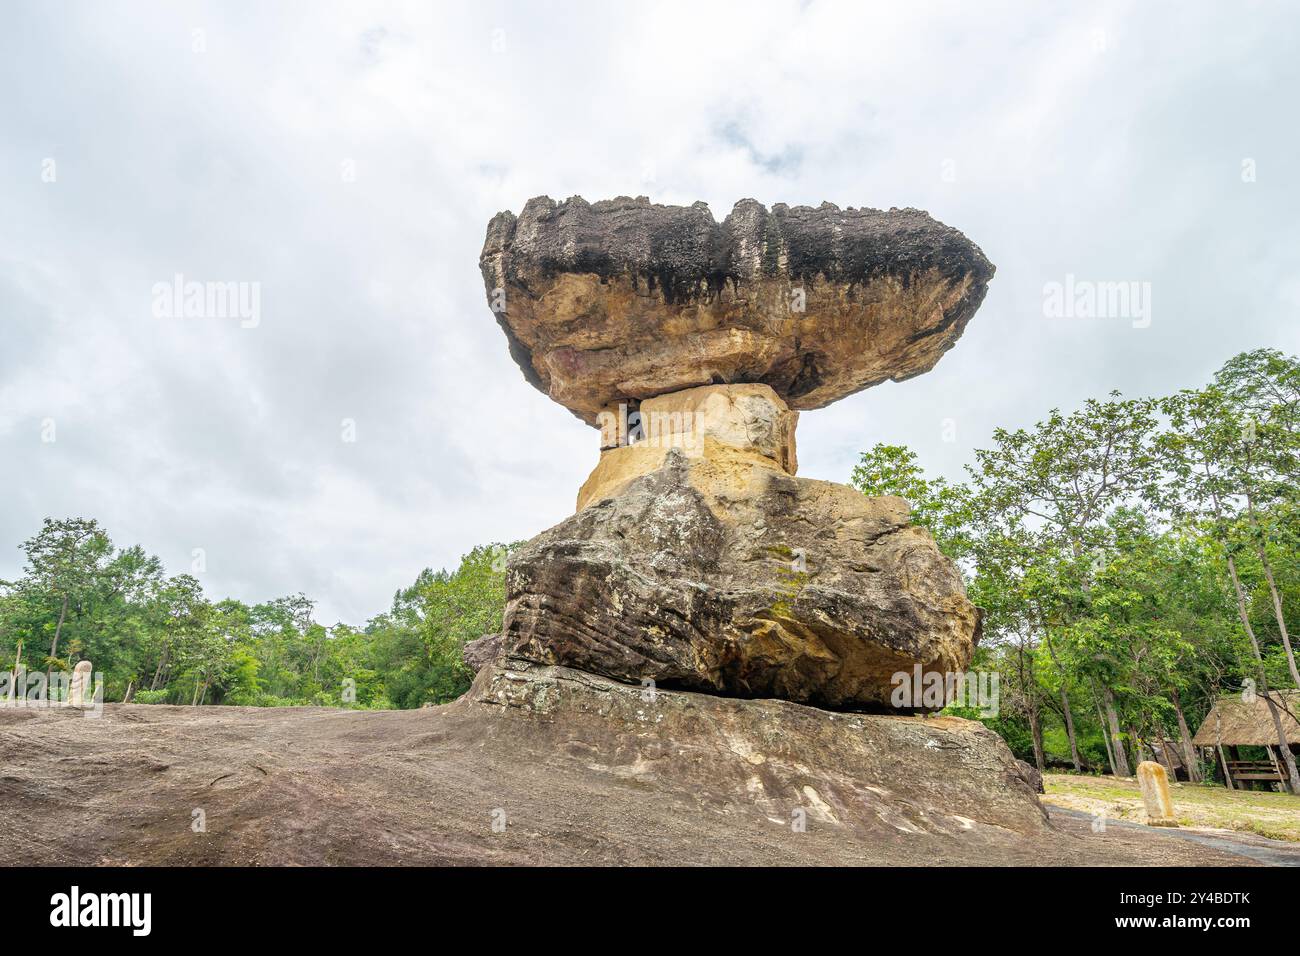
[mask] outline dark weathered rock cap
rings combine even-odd
[[[917,209],[867,209],[776,205],[770,210],[754,199],[742,199],[720,224],[703,202],[680,206],[653,204],[645,197],[622,197],[590,203],[578,196],[559,203],[546,196],[530,199],[519,216],[502,211],[489,224],[480,264],[490,302],[528,381],[590,423],[608,405],[706,384],[767,383],[794,409],[816,408],[886,380],[902,380],[929,370],[957,339],[983,300],[994,269],[977,244]],[[801,307],[790,308],[796,291]]]
[[[935,267],[948,276],[968,276],[986,285],[996,270],[977,245],[955,229],[914,208],[841,208],[827,201],[816,207],[775,204],[770,211],[755,198],[740,199],[722,223],[718,223],[703,200],[686,207],[651,203],[647,197],[622,197],[590,203],[578,195],[561,202],[541,195],[528,201],[519,217],[508,211],[499,212],[490,222],[480,261],[490,290],[497,287],[488,271],[499,255],[509,254],[504,264],[507,279],[529,274],[592,273],[605,277],[633,274],[659,280],[665,288],[696,296],[725,281],[782,275],[808,283],[822,277],[835,282],[861,283],[891,272],[902,274]],[[753,254],[761,245],[767,255]]]

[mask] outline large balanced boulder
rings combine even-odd
[[[966,598],[959,573],[924,530],[910,524],[907,503],[895,497],[868,498],[848,486],[791,476],[773,458],[715,441],[704,455],[691,456],[670,447],[658,467],[607,490],[575,515],[514,551],[507,565],[507,602],[501,652],[543,663],[563,665],[637,684],[645,682],[744,697],[775,697],[834,708],[888,709],[898,674],[960,673],[967,667],[979,631],[980,613]]]
[[[882,381],[906,379],[929,370],[955,342],[982,301],[994,268],[973,241],[918,210],[774,206],[770,211],[753,199],[741,200],[721,224],[701,201],[684,208],[624,197],[590,204],[578,196],[561,203],[541,197],[528,201],[519,217],[503,211],[490,222],[480,262],[490,305],[527,380],[590,424],[616,404],[709,384],[766,383],[793,409],[814,409]]]

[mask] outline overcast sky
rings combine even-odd
[[[19,544],[48,516],[95,516],[121,546],[140,543],[181,574],[203,548],[207,593],[254,602],[301,590],[318,601],[318,620],[363,623],[424,567],[453,566],[476,543],[527,538],[565,518],[597,457],[598,435],[524,382],[486,303],[477,261],[489,217],[535,197],[646,195],[663,204],[705,200],[720,220],[742,196],[772,203],[920,207],[974,239],[999,269],[983,306],[955,347],[929,375],[863,392],[800,419],[800,474],[845,481],[859,452],[880,441],[911,445],[929,470],[956,478],[996,425],[1018,426],[1112,389],[1151,395],[1201,383],[1233,352],[1264,345],[1300,351],[1300,133],[1293,102],[1300,87],[1297,15],[1284,5],[1122,4],[710,3],[403,4],[108,2],[8,4],[0,38],[0,579],[20,571]],[[258,283],[260,320],[158,318],[154,285],[186,280]],[[1075,280],[1150,283],[1150,320],[1046,316],[1044,286]]]

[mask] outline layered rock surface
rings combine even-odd
[[[679,448],[668,448],[660,466],[630,480],[513,553],[507,567],[507,604],[500,652],[638,683],[646,682],[745,697],[772,697],[836,708],[889,708],[894,675],[920,664],[924,672],[950,673],[966,669],[979,628],[980,612],[966,599],[960,575],[925,531],[910,524],[907,504],[899,498],[867,498],[848,486],[791,476],[773,460],[750,450],[712,441],[704,454],[690,458]]]
[[[974,242],[918,210],[788,207],[741,200],[720,225],[703,202],[678,208],[625,197],[591,204],[577,196],[562,203],[543,196],[529,201],[519,216],[502,212],[490,222],[480,262],[490,304],[528,381],[592,425],[607,407],[707,384],[766,383],[793,409],[814,409],[884,380],[902,380],[929,370],[954,343],[981,302],[994,269]]]

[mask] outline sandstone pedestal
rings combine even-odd
[[[578,511],[593,502],[617,495],[633,479],[661,468],[671,450],[678,449],[685,457],[738,462],[752,459],[754,467],[774,468],[793,476],[797,469],[795,430],[798,418],[768,385],[703,386],[642,401],[636,411],[628,412],[625,406],[603,412],[598,423],[601,427],[601,456],[598,464],[578,493]]]
[[[895,860],[912,846],[915,862],[936,863],[926,852],[980,859],[979,851],[1006,842],[1055,838],[1045,812],[1002,739],[979,722],[950,717],[834,713],[782,700],[747,700],[629,685],[578,670],[505,657],[479,671],[470,692],[455,705],[466,713],[487,712],[496,718],[487,733],[532,745],[548,766],[575,755],[590,774],[616,783],[620,790],[659,805],[661,788],[689,794],[680,819],[715,819],[730,832],[754,818],[767,834],[755,834],[760,844],[780,836],[819,834],[863,843],[857,863],[877,865]],[[673,828],[657,825],[647,839]]]

